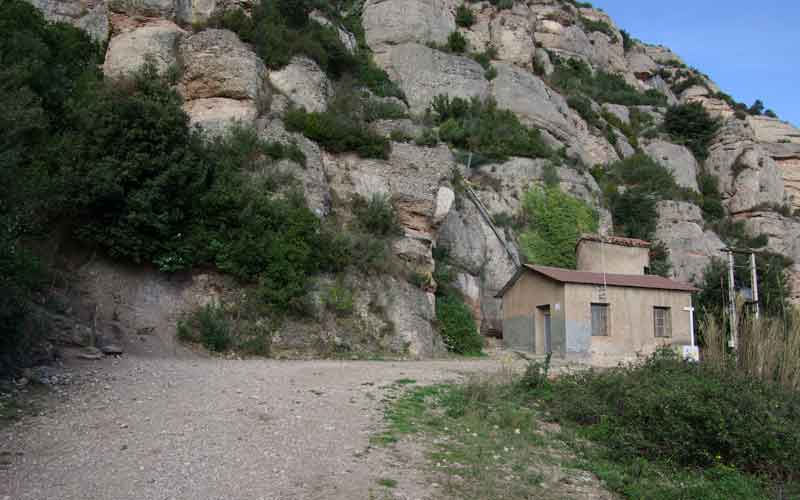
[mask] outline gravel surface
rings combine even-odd
[[[163,499],[220,500],[375,499],[389,498],[408,499],[425,497],[425,479],[412,464],[398,463],[386,450],[369,447],[369,438],[382,427],[383,395],[396,380],[406,378],[422,384],[455,379],[467,372],[492,372],[502,367],[498,360],[402,362],[226,360],[216,359],[156,359],[125,356],[71,366],[77,382],[42,396],[37,413],[0,430],[0,500],[159,500]],[[388,493],[377,484],[380,478],[399,479],[399,487]]]

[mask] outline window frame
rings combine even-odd
[[[608,303],[594,302],[590,304],[590,312],[591,334],[592,337],[610,337],[610,304]],[[595,322],[595,308],[598,308],[599,311],[603,311],[603,326],[604,334],[596,334],[597,330]]]
[[[653,317],[654,337],[667,339],[672,338],[673,334],[672,327],[672,308],[667,306],[653,306]],[[663,334],[659,336],[659,313],[663,313],[662,324],[661,326]]]

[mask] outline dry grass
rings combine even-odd
[[[800,311],[795,310],[785,321],[778,318],[745,319],[740,323],[738,357],[735,368],[749,375],[763,380],[776,382],[789,389],[800,389]],[[701,326],[705,342],[703,353],[704,362],[722,368],[730,367],[733,362],[727,350],[727,339],[725,330],[712,315],[707,315]]]

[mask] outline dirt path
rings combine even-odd
[[[399,379],[413,379],[422,384],[455,379],[465,372],[494,371],[502,366],[497,360],[408,362],[307,361],[303,362],[166,359],[127,357],[116,360],[107,359],[75,369],[81,382],[45,397],[39,413],[0,431],[0,500],[154,500],[169,499],[214,500],[383,499],[388,494],[377,482],[387,477],[400,481],[389,498],[409,499],[423,497],[425,477],[418,476],[413,467],[395,463],[393,457],[382,449],[369,449],[369,440],[382,424],[382,400],[389,386]]]

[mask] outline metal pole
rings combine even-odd
[[[752,295],[753,295],[752,299],[754,303],[754,310],[755,318],[757,321],[760,317],[760,310],[758,288],[758,279],[756,265],[756,260],[755,253],[750,254],[751,277]]]
[[[735,287],[734,260],[734,254],[732,250],[728,248],[728,252],[729,290],[729,302],[730,314],[729,312],[730,329],[731,335],[729,341],[729,347],[735,351],[738,344],[738,330],[737,309]]]

